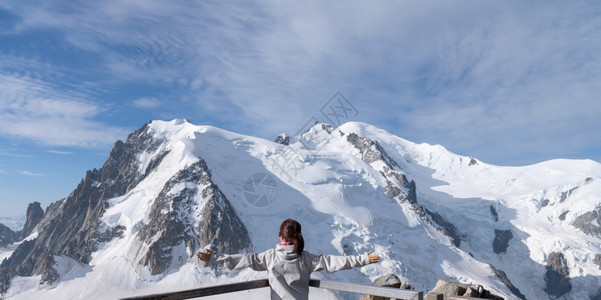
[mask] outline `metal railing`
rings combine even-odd
[[[441,293],[431,292],[425,295],[421,292],[417,292],[410,290],[386,287],[367,286],[333,281],[311,279],[309,283],[310,287],[326,289],[344,292],[349,292],[353,293],[407,300],[443,300],[445,296]],[[120,300],[177,300],[204,297],[260,288],[268,287],[269,283],[267,279],[258,280],[212,286],[195,289],[180,291],[123,298]],[[467,297],[450,295],[447,299],[452,300],[466,300],[470,299],[475,300],[480,298]]]
[[[269,283],[267,279],[258,280],[212,286],[182,291],[131,297],[120,299],[123,300],[175,300],[195,298],[222,294],[259,288],[268,287]],[[400,299],[413,300],[423,300],[423,292],[417,292],[409,290],[405,290],[396,288],[367,286],[340,282],[310,279],[309,286],[312,287],[347,292]],[[429,298],[432,299],[439,299],[437,298]]]

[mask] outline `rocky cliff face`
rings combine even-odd
[[[201,246],[212,244],[219,253],[229,252],[236,253],[252,245],[246,228],[237,215],[229,202],[220,190],[211,180],[211,174],[204,160],[199,160],[198,162],[179,172],[166,183],[159,195],[153,203],[150,215],[150,222],[143,226],[137,235],[140,241],[148,246],[146,253],[139,262],[143,266],[147,266],[153,275],[161,273],[169,268],[173,259],[173,249],[180,245],[185,246],[187,253],[192,254]],[[185,187],[174,193],[174,187],[185,182]],[[190,257],[176,257],[180,261],[184,261]]]

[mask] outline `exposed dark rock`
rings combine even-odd
[[[154,157],[152,159],[145,170],[144,176],[149,174],[154,170],[155,170],[157,166],[158,166],[165,156],[169,154],[171,152],[169,151],[162,151],[162,152],[158,154]]]
[[[10,269],[6,268],[0,268],[0,285],[5,291],[8,290],[9,285],[10,287],[11,280],[14,276]],[[6,261],[6,260],[7,259],[3,260]],[[0,296],[1,298],[1,293]]]
[[[497,222],[498,222],[498,214],[496,210],[493,205],[490,205],[490,211],[494,221]]]
[[[386,177],[387,186],[386,187],[386,194],[390,197],[397,200],[400,203],[407,201],[410,203],[412,209],[425,221],[429,224],[431,224],[424,209],[417,201],[416,185],[414,180],[408,181],[405,175],[399,172],[394,170],[390,170],[388,167],[384,166],[384,170],[381,172],[384,177]],[[407,190],[403,190],[397,186],[399,185],[393,183],[394,179]]]
[[[601,237],[601,208],[597,209],[599,210],[594,210],[583,214],[577,217],[571,225],[579,229],[585,233],[592,236]]]
[[[335,127],[329,124],[321,123],[320,126],[321,124],[321,129],[325,131],[329,134],[331,134],[335,129]]]
[[[112,240],[115,238],[122,238],[124,233],[126,229],[126,227],[121,225],[117,225],[117,226],[110,228],[107,230],[103,231],[99,231],[96,238],[97,242],[100,243],[107,242]]]
[[[406,188],[410,188],[411,186],[411,182],[408,181],[405,174],[395,171],[392,172],[392,173],[394,177],[402,186]],[[414,186],[414,183],[413,184]]]
[[[453,281],[447,280],[442,280],[442,279],[437,282],[435,286],[430,292],[433,293],[442,293],[447,300],[450,296],[454,296],[463,295],[467,291],[468,285]]]
[[[444,299],[448,299],[452,296],[472,297],[476,298],[493,299],[502,300],[503,298],[493,294],[482,286],[478,284],[471,285],[463,284],[454,281],[444,280],[439,280],[436,285],[429,293],[441,293],[444,295]]]
[[[494,267],[494,266],[490,265],[490,266],[493,270],[498,278],[500,279],[502,283],[506,285],[514,295],[521,299],[526,300],[526,298],[517,287],[514,286],[509,279],[504,271],[501,270]]]
[[[495,237],[493,243],[493,250],[496,254],[505,253],[508,247],[509,242],[513,237],[511,230],[501,230],[495,229]]]
[[[411,181],[408,186],[409,191],[408,192],[408,201],[411,203],[417,203],[416,185],[414,180],[411,180]]]
[[[43,230],[45,228],[54,220],[61,215],[61,208],[66,198],[65,198],[58,201],[51,203],[46,209],[44,213],[44,217],[39,222],[37,226],[39,228]]]
[[[546,272],[545,276],[546,286],[545,290],[548,294],[552,296],[559,297],[564,295],[570,292],[572,287],[569,276],[569,267],[567,266],[567,262],[561,252],[551,252],[548,257],[547,260]]]
[[[408,181],[406,175],[396,170],[392,170],[388,167],[384,166],[381,172],[382,175],[387,178],[387,183],[386,192],[388,196],[393,198],[397,197],[400,202],[407,200],[411,203],[417,203],[416,189],[415,180]],[[401,190],[397,185],[393,183],[393,178],[399,184],[403,187],[407,189],[406,191]]]
[[[17,241],[19,237],[19,235],[7,226],[3,225],[5,224],[0,223],[0,247],[5,247]]]
[[[382,173],[383,176],[387,178],[386,195],[392,198],[397,198],[401,202],[408,200],[411,202],[416,202],[415,198],[410,200],[410,198],[408,191],[402,189],[396,184],[388,178],[391,175]]]
[[[198,246],[197,239],[203,245],[213,244],[214,250],[220,253],[235,253],[251,246],[250,238],[246,228],[238,217],[230,203],[216,185],[212,183],[210,171],[202,159],[187,168],[179,172],[166,183],[158,197],[154,201],[149,215],[150,221],[142,227],[138,233],[138,237],[142,242],[153,241],[149,246],[147,252],[141,260],[140,264],[149,268],[151,274],[158,274],[168,269],[173,259],[172,254],[173,247],[184,244],[193,256]],[[205,203],[202,210],[203,220],[198,224],[194,224],[194,218],[188,217],[199,203]],[[186,182],[186,187],[174,194],[172,192],[173,186]],[[199,187],[204,187],[203,191],[199,191]]]
[[[597,265],[599,268],[600,270],[601,268],[601,254],[596,254],[593,260],[593,263]]]
[[[392,169],[395,167],[400,168],[397,162],[392,159],[381,146],[378,142],[365,137],[361,137],[354,133],[347,134],[347,141],[360,151],[362,156],[362,159],[368,163],[371,163],[376,161],[381,160]]]
[[[0,285],[2,288],[2,293],[6,292],[10,284],[12,277],[17,276],[28,276],[34,271],[37,260],[39,259],[33,251],[32,251],[37,239],[32,239],[34,240],[23,241],[14,251],[11,256],[3,260],[0,266]]]
[[[573,192],[579,188],[578,186],[564,192],[562,192],[560,200],[560,203],[564,202]]]
[[[387,274],[376,279],[372,284],[373,286],[388,287],[400,288],[402,284],[401,280],[395,275],[393,274]]]
[[[26,216],[26,221],[22,230],[20,238],[23,239],[30,235],[37,224],[41,221],[44,216],[44,211],[41,207],[40,202],[34,202],[29,204],[27,209]]]
[[[567,210],[563,212],[559,215],[558,219],[562,221],[564,221],[566,217],[569,212],[569,210]]]
[[[290,139],[290,137],[284,134],[280,134],[274,141],[276,143],[284,145],[289,145]]]
[[[446,235],[450,237],[452,242],[456,247],[460,247],[462,236],[454,225],[437,212],[435,212],[425,209],[426,213],[431,217],[434,222],[440,226],[440,230]]]
[[[396,170],[401,168],[397,162],[391,158],[381,145],[376,141],[363,137],[361,137],[354,133],[347,134],[347,141],[361,152],[361,159],[368,163],[371,163],[380,160],[385,164],[381,172],[387,181],[386,192],[388,196],[395,199],[400,202],[408,201],[411,205],[412,209],[424,220],[429,223],[430,221],[427,217],[425,210],[417,201],[416,184],[414,180],[409,181],[404,174]],[[400,189],[394,182],[395,181],[403,187],[407,189],[406,191]]]
[[[36,241],[36,239],[32,239],[34,240],[23,241],[15,250],[10,257],[9,257],[2,261],[1,267],[10,266],[17,266],[20,262],[25,260],[30,253]]]
[[[59,275],[57,271],[54,266],[55,264],[54,256],[50,254],[46,254],[45,258],[41,260],[41,263],[39,263],[37,269],[33,271],[36,274],[41,274],[41,283],[52,283],[59,279]]]
[[[389,180],[387,180],[386,193],[386,195],[392,198],[395,198],[400,196],[399,200],[401,200],[401,202],[406,199],[407,195],[406,193],[403,193],[403,191]]]
[[[470,157],[470,159],[469,166],[476,165],[478,164],[476,163],[478,163],[476,159],[472,157]]]
[[[405,289],[412,289],[411,285],[407,283],[402,283],[400,279],[396,275],[392,274],[388,274],[375,279],[371,286],[385,287]],[[393,299],[385,297],[376,296],[368,295],[362,295],[360,300],[389,300],[387,299],[393,300]]]
[[[502,300],[505,299],[497,295],[493,294],[488,290],[487,290],[481,285],[472,285],[467,288],[466,292],[461,296],[465,297],[478,298],[485,299],[489,299]]]
[[[219,189],[216,185],[212,184],[202,191],[203,197],[208,200],[203,209],[202,213],[204,217],[196,227],[199,242],[206,245],[211,244],[216,252],[227,253],[225,252],[235,253],[252,246],[251,240],[248,232],[245,226],[239,218],[228,200]],[[207,169],[207,173],[210,179],[210,174]]]

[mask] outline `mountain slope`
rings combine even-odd
[[[117,142],[102,169],[90,171],[71,195],[47,210],[34,232],[18,244],[11,257],[0,265],[5,296],[17,299],[49,295],[72,298],[115,297],[168,290],[187,289],[201,285],[259,278],[266,275],[248,270],[231,272],[200,265],[193,253],[208,246],[219,252],[265,251],[276,243],[278,226],[284,218],[292,217],[303,223],[307,250],[315,253],[338,254],[358,254],[373,250],[384,258],[379,264],[328,275],[318,272],[314,276],[364,284],[381,275],[393,273],[419,290],[428,291],[439,279],[450,278],[465,282],[476,282],[507,298],[588,297],[600,294],[594,287],[601,286],[600,206],[601,166],[593,161],[558,160],[525,167],[502,167],[486,164],[473,158],[456,155],[439,146],[412,143],[368,124],[348,123],[336,128],[319,123],[300,136],[291,138],[286,145],[229,132],[209,126],[195,126],[182,119],[169,122],[153,121],[131,134],[125,142]]]

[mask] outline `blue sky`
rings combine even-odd
[[[556,158],[601,160],[601,35],[601,1],[394,1],[364,2],[346,1],[262,2],[114,0],[96,1],[19,1],[0,1],[0,216],[23,215],[29,202],[40,201],[43,207],[70,194],[87,170],[101,167],[115,140],[122,139],[151,119],[187,118],[196,125],[206,124],[245,134],[272,139],[280,133],[294,134],[337,92],[341,92],[360,112],[353,120],[370,123],[416,143],[440,144],[456,153],[499,165],[525,165]]]

